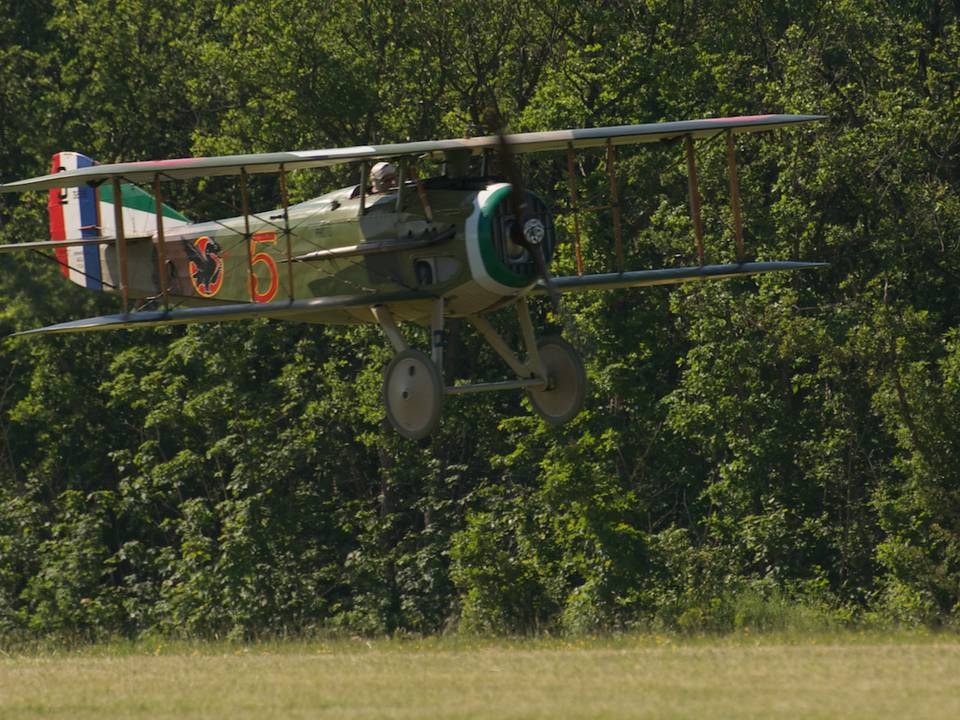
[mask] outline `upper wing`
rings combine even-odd
[[[498,136],[479,137],[372,146],[253,154],[203,158],[189,158],[97,165],[0,185],[2,192],[71,187],[118,177],[133,182],[149,182],[159,175],[163,180],[238,174],[243,170],[249,173],[266,173],[334,165],[361,160],[376,160],[407,156],[431,156],[439,159],[447,152],[466,151],[476,154],[497,148],[502,141]],[[708,137],[728,129],[735,133],[749,133],[827,119],[816,115],[760,115],[741,117],[708,119],[515,134],[504,137],[515,154],[565,149],[570,146],[576,149],[601,146],[609,142],[615,145],[652,142],[686,136]]]
[[[578,276],[565,276],[552,278],[552,282],[558,292],[565,293],[674,284],[687,282],[726,279],[738,276],[759,274],[770,272],[820,268],[827,267],[826,263],[789,261],[772,261],[768,262],[751,262],[693,267],[669,268]],[[533,292],[540,295],[546,294],[546,288],[541,279]]]

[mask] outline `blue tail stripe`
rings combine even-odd
[[[100,237],[96,190],[87,185],[79,187],[79,203],[81,226],[81,237],[86,238],[93,238]],[[83,247],[85,282],[88,289],[103,290],[99,245]],[[77,154],[77,169],[93,166],[94,162],[90,158]]]

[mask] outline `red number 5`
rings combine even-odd
[[[273,258],[265,252],[257,252],[257,246],[261,243],[269,243],[276,244],[276,232],[261,232],[253,234],[250,243],[251,271],[250,279],[251,293],[254,302],[261,303],[270,302],[276,294],[279,284],[277,265]],[[266,264],[270,277],[269,286],[261,292],[259,279],[254,268],[259,263]]]

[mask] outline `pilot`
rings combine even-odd
[[[375,164],[372,168],[370,174],[372,186],[372,193],[383,193],[388,191],[396,186],[396,178],[397,172],[395,166],[388,162],[381,161]]]

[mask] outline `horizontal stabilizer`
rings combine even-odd
[[[741,276],[773,272],[823,268],[828,263],[789,261],[772,261],[768,262],[753,262],[674,268],[669,268],[576,276],[552,277],[552,282],[558,292],[565,293],[676,284],[688,282],[726,279]],[[533,292],[543,296],[547,291],[541,280]]]
[[[310,314],[338,309],[370,307],[387,303],[431,299],[436,296],[430,293],[411,291],[390,293],[375,293],[345,296],[320,297],[301,300],[266,303],[247,303],[209,306],[205,307],[150,311],[143,311],[81,319],[15,333],[11,337],[63,333],[89,332],[122,329],[133,329],[199,323],[215,322],[261,318],[283,319],[287,318],[308,319]]]
[[[99,238],[92,238],[61,241],[48,241],[17,243],[8,243],[0,244],[0,253],[39,250],[54,250],[58,248],[90,246],[113,245],[117,239],[112,237]],[[127,242],[153,239],[151,235],[135,235],[124,237]]]

